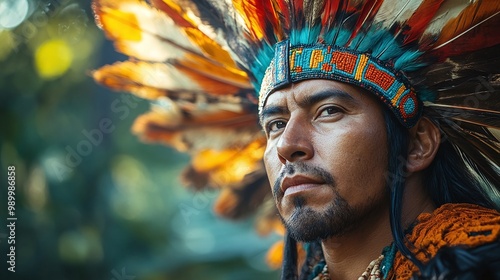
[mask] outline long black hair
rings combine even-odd
[[[488,195],[482,185],[490,183],[480,176],[474,175],[475,171],[470,169],[466,164],[467,156],[445,138],[443,138],[434,159],[428,168],[424,171],[423,182],[425,189],[436,207],[449,203],[469,203],[499,210],[498,206]],[[423,272],[424,266],[407,247],[405,239],[405,230],[402,226],[401,219],[403,196],[406,178],[405,164],[407,160],[409,141],[409,131],[398,122],[392,113],[384,110],[389,151],[388,184],[391,195],[390,220],[392,233],[395,245],[402,254],[409,259]]]

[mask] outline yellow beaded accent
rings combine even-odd
[[[359,56],[359,62],[358,66],[356,70],[355,77],[356,80],[361,81],[362,77],[363,71],[364,70],[367,63],[369,59],[366,55],[362,54],[360,55]]]

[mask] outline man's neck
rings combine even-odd
[[[389,201],[387,205],[373,212],[357,226],[347,233],[341,236],[330,238],[322,241],[323,251],[331,279],[339,280],[346,279],[358,279],[366,269],[370,262],[378,258],[385,247],[391,244],[393,240],[390,223],[390,218]],[[429,196],[422,191],[422,188],[416,186],[409,181],[406,185],[406,190],[403,198],[402,221],[402,226],[407,227],[413,223],[419,214],[426,212],[431,212],[435,209]]]
[[[380,254],[385,246],[389,245],[392,241],[389,218],[389,208],[388,207],[383,212],[376,215],[371,215],[367,220],[351,231],[339,237],[333,237],[322,241],[322,244],[325,260],[328,266],[329,273],[331,279],[339,280],[344,279],[358,279],[372,260],[376,259]]]

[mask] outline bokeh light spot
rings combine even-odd
[[[40,166],[36,166],[31,172],[28,178],[26,188],[26,194],[27,202],[31,209],[35,211],[41,211],[44,206],[46,205],[48,196],[47,186],[46,181],[45,174]]]
[[[58,246],[60,258],[67,263],[81,263],[93,261],[98,261],[102,259],[102,250],[100,237],[94,229],[88,228],[83,228],[81,229],[64,232],[59,239]]]
[[[53,39],[45,42],[37,48],[35,55],[35,62],[37,71],[39,75],[43,78],[47,79],[51,79],[56,78],[63,75],[67,71],[71,65],[73,59],[73,55],[72,51],[68,45],[64,40],[57,39]]]
[[[10,31],[6,30],[0,30],[0,42],[2,42],[2,44],[0,44],[0,61],[5,60],[9,55],[13,49],[15,45],[15,41],[14,37]]]
[[[9,29],[15,28],[23,22],[26,18],[28,14],[29,10],[29,4],[27,0],[4,0],[0,2],[0,28]]]
[[[213,233],[207,230],[199,228],[195,228],[188,231],[184,234],[184,243],[187,248],[193,252],[199,254],[205,254],[209,253],[214,250],[215,246],[215,239]]]

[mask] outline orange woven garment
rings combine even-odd
[[[487,244],[500,239],[500,213],[495,210],[482,207],[470,204],[445,204],[431,213],[422,213],[417,219],[417,223],[410,234],[407,235],[408,240],[413,244],[410,248],[417,258],[424,263],[428,262],[442,247],[463,246],[471,248]],[[397,252],[392,271],[387,279],[410,279],[413,274],[418,271],[417,267],[409,260]]]

